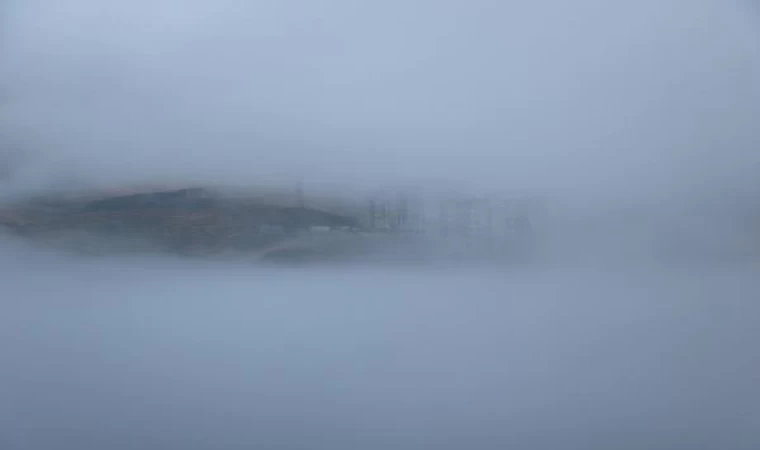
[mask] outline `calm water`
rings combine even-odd
[[[535,267],[266,269],[246,266],[149,259],[80,260],[33,252],[10,244],[0,259],[4,294],[0,303],[0,446],[4,449],[500,449],[756,449],[760,444],[760,351],[760,278],[757,265],[669,267],[663,264],[594,264]]]

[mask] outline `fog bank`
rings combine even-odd
[[[6,1],[0,77],[4,92],[0,113],[4,140],[37,156],[16,182],[33,186],[63,180],[111,184],[126,181],[252,181],[306,178],[372,184],[414,180],[421,183],[450,179],[483,190],[514,188],[542,189],[572,197],[625,201],[636,199],[679,201],[720,191],[756,191],[758,132],[755,125],[760,97],[760,35],[750,4],[715,0],[614,2],[595,0],[533,2],[391,1],[359,5],[346,1],[138,1],[119,3],[84,0],[59,1]]]
[[[756,352],[758,310],[756,266],[681,268],[658,266],[482,269],[362,269],[258,270],[234,265],[143,260],[61,260],[56,256],[26,251],[6,251],[1,258],[5,294],[0,305],[0,352],[2,356],[0,434],[5,449],[285,448],[289,449],[422,448],[496,448],[751,449],[760,444]]]
[[[760,306],[758,178],[760,159],[760,29],[749,3],[713,0],[440,1],[168,0],[109,2],[94,0],[0,0],[0,197],[15,199],[30,193],[82,186],[262,184],[292,188],[297,180],[344,194],[382,186],[445,187],[477,194],[521,189],[543,192],[551,202],[539,259],[527,264],[346,265],[329,267],[277,268],[226,261],[191,261],[154,255],[89,258],[66,255],[3,236],[0,240],[0,444],[1,450],[180,449],[649,449],[760,449],[760,394],[757,387]]]

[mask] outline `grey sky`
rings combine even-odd
[[[46,154],[37,174],[72,174],[98,181],[168,178],[212,180],[293,177],[306,172],[313,178],[384,180],[453,178],[484,188],[520,187],[613,195],[695,193],[706,187],[749,184],[757,171],[759,131],[755,125],[760,103],[760,31],[744,4],[721,0],[642,0],[631,2],[602,0],[486,1],[418,1],[278,0],[240,1],[137,0],[129,2],[27,0],[11,2],[2,76],[10,99],[2,111],[4,126],[15,140]]]
[[[0,47],[0,147],[27,149],[32,155],[15,186],[36,187],[71,178],[97,183],[188,181],[292,181],[296,176],[347,183],[453,179],[483,190],[524,186],[591,200],[578,220],[552,221],[550,233],[537,233],[548,252],[533,265],[426,267],[357,266],[278,270],[216,261],[212,263],[156,258],[74,258],[0,237],[0,399],[0,448],[153,449],[157,448],[460,449],[522,448],[529,449],[753,449],[758,448],[757,342],[760,337],[757,264],[668,264],[654,256],[694,241],[696,255],[755,242],[718,220],[682,222],[618,215],[598,226],[600,198],[678,201],[723,189],[757,190],[760,153],[760,27],[748,4],[726,0],[236,0],[0,0],[6,14]]]

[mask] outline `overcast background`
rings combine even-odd
[[[255,1],[137,0],[131,2],[6,0],[1,80],[3,88],[2,121],[5,138],[41,155],[29,178],[65,177],[104,181],[162,178],[248,181],[308,175],[311,179],[343,179],[371,183],[413,179],[462,181],[483,189],[524,188],[591,195],[664,197],[710,192],[722,188],[753,189],[758,167],[758,129],[755,122],[760,104],[760,28],[750,3],[714,0],[568,1],[437,1],[259,0]]]
[[[549,258],[533,265],[502,267],[377,267],[280,269],[157,258],[73,258],[7,239],[0,240],[0,450],[191,449],[656,449],[753,450],[760,447],[759,277],[757,263],[716,261],[665,262],[647,251],[648,240],[612,229],[609,221],[593,229],[585,218],[669,224],[684,206],[704,197],[735,210],[741,199],[757,205],[760,90],[760,15],[749,3],[715,0],[374,1],[308,0],[4,0],[0,37],[0,150],[25,156],[2,192],[18,193],[73,182],[103,185],[138,182],[289,183],[298,177],[348,186],[453,181],[481,192],[502,189],[538,189],[556,197],[551,207],[579,225],[555,236]],[[697,240],[739,235],[720,214],[697,219]],[[646,205],[637,214],[621,216],[605,207],[614,203]]]

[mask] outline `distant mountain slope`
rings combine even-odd
[[[0,225],[17,234],[31,238],[42,239],[61,236],[86,235],[115,240],[122,239],[139,239],[150,242],[152,247],[177,252],[212,252],[226,249],[241,250],[261,248],[286,239],[295,232],[313,227],[360,228],[356,218],[305,207],[271,205],[245,198],[232,198],[201,188],[186,188],[176,190],[124,195],[88,200],[48,200],[41,202],[30,202],[0,211]]]

